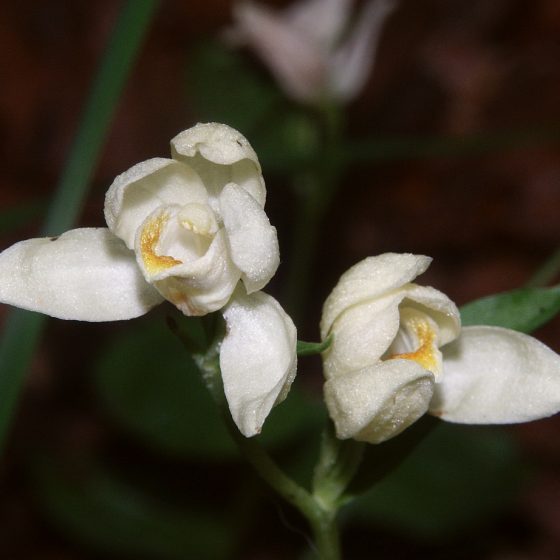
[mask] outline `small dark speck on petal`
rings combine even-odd
[[[48,238],[51,240],[49,241],[55,241],[59,239],[59,236],[54,236],[56,237],[52,237]]]

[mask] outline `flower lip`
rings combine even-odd
[[[163,228],[169,219],[169,214],[165,213],[158,213],[155,217],[148,219],[146,224],[142,228],[140,234],[140,250],[145,270],[149,276],[154,276],[163,271],[183,263],[179,260],[167,255],[159,255],[156,251],[162,232]]]
[[[438,324],[427,314],[412,308],[405,307],[399,310],[400,322],[400,329],[389,350],[389,356],[385,359],[405,359],[414,361],[427,370],[433,373],[437,380],[442,372],[442,358],[439,349],[440,344]]]

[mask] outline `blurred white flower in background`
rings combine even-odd
[[[358,95],[364,86],[374,64],[377,50],[384,23],[396,6],[395,0],[369,0],[363,7],[356,20],[351,23],[351,0],[302,0],[280,12],[255,3],[246,1],[235,4],[233,12],[235,25],[224,34],[230,44],[238,46],[246,45],[253,49],[268,67],[286,94],[302,103],[315,104],[325,99],[333,99],[339,102],[348,102]]]

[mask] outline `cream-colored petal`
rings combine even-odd
[[[264,207],[266,196],[266,190],[259,162],[256,154],[246,138],[238,131],[224,124],[214,123],[201,123],[180,133],[171,140],[171,149],[173,158],[186,163],[197,171],[209,193],[214,211],[218,208],[217,200],[221,191],[226,184],[233,182],[239,185],[255,198],[260,205]]]
[[[271,225],[265,212],[252,196],[236,184],[231,183],[226,185],[220,196],[220,209],[228,239],[231,259],[240,270],[248,294],[261,289],[267,284],[275,273],[280,262],[278,241],[275,227]]]
[[[324,386],[324,395],[328,410],[336,428],[337,437],[341,439],[353,438],[357,440],[372,443],[380,443],[397,435],[421,417],[427,410],[433,391],[434,380],[433,375],[414,362],[407,360],[391,360],[327,380]]]
[[[400,318],[399,305],[405,295],[397,292],[351,307],[340,315],[334,323],[331,330],[334,335],[332,343],[328,350],[323,354],[324,374],[327,379],[347,373],[376,363],[385,353],[393,341],[399,329]]]
[[[159,208],[149,216],[138,230],[135,246],[138,264],[146,279],[168,300],[175,305],[186,315],[203,315],[220,309],[228,302],[242,274],[230,258],[225,232],[222,228],[212,236],[208,236],[207,232],[195,233],[190,222],[183,225],[184,209],[177,206],[166,206]]]
[[[127,249],[123,242],[104,228],[84,228],[69,231],[56,238],[41,238],[22,241],[0,253],[0,302],[35,311],[59,318],[86,321],[111,321],[129,319],[145,314],[163,299],[144,279],[137,266],[134,253]]]
[[[474,424],[496,424],[524,422],[550,416],[560,411],[560,356],[539,341],[525,334],[499,327],[478,326],[463,328],[459,338],[443,349],[444,361],[444,377],[437,386],[430,408],[431,413],[451,422]]]
[[[370,0],[365,6],[350,36],[335,52],[330,60],[329,73],[329,90],[339,99],[346,101],[350,100],[360,93],[368,79],[375,61],[378,46],[385,21],[395,8],[397,3],[393,0]]]
[[[400,288],[425,271],[431,262],[431,258],[426,256],[409,254],[386,253],[381,255],[367,258],[359,262],[344,273],[324,304],[321,322],[321,338],[326,338],[334,321],[346,309],[352,306],[384,295],[389,292]]]
[[[296,329],[291,319],[274,298],[262,292],[245,295],[239,289],[223,312],[227,327],[227,333],[222,343],[220,354],[220,365],[226,398],[234,421],[243,435],[250,437],[260,433],[263,424],[273,406],[285,399],[295,375],[297,364],[296,348],[297,338]]]
[[[193,169],[186,165],[170,159],[154,158],[138,164],[116,177],[106,194],[105,203],[105,217],[108,227],[114,234],[122,239],[131,250],[134,246],[137,229],[151,212],[161,205],[169,204],[206,203],[208,198],[207,192],[200,178]]]
[[[236,27],[236,36],[249,45],[268,67],[286,94],[301,102],[315,102],[323,92],[326,76],[327,53],[323,46],[315,42],[311,35],[299,29],[280,13],[275,12],[267,7],[251,2],[243,2],[235,5],[233,11]]]
[[[350,0],[300,0],[290,5],[282,14],[284,21],[298,32],[307,36],[316,44],[326,51],[332,49],[342,33],[349,19],[351,4]]]
[[[428,314],[437,324],[439,329],[438,338],[438,346],[443,346],[454,340],[458,337],[461,329],[461,323],[460,314],[454,302],[441,292],[431,287],[420,286],[411,282],[402,288],[406,295],[406,300],[402,305],[412,307]]]

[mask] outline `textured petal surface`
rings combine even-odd
[[[251,2],[244,2],[234,6],[234,16],[237,28],[237,34],[245,40],[269,68],[283,90],[294,99],[305,102],[315,101],[323,91],[326,75],[327,54],[322,46],[313,41],[313,38],[293,25],[289,19],[267,8]]]
[[[217,198],[225,185],[231,182],[237,183],[248,192],[263,206],[266,198],[266,190],[257,155],[245,137],[238,131],[226,125],[217,123],[200,123],[195,126],[180,133],[171,140],[171,150],[174,158],[186,163],[197,171],[209,193],[213,206],[217,208]]]
[[[523,422],[549,416],[560,411],[560,357],[546,346],[530,336],[503,328],[481,326],[477,327],[465,327],[457,340],[443,349],[444,359],[444,374],[442,382],[437,385],[433,401],[430,406],[431,413],[447,421],[474,424],[494,424]]]
[[[384,23],[396,6],[396,2],[392,0],[370,0],[364,8],[351,35],[335,53],[330,61],[330,89],[337,98],[344,100],[349,100],[355,97],[363,88],[369,76],[374,63],[380,38]]]
[[[325,401],[331,417],[335,424],[337,435],[341,440],[350,438],[371,443],[379,443],[398,435],[426,412],[433,392],[434,379],[431,373],[427,371],[414,362],[407,360],[392,360],[326,380],[324,388]]]
[[[206,203],[208,198],[207,192],[200,178],[193,169],[188,166],[170,159],[154,158],[136,165],[117,177],[108,190],[105,200],[105,219],[110,230],[124,241],[129,248],[133,249],[137,229],[150,213],[160,205],[171,204]]]
[[[461,323],[460,314],[454,302],[441,292],[431,287],[421,286],[412,283],[407,285],[403,288],[407,300],[403,305],[416,308],[429,314],[432,319],[437,323],[439,328],[438,345],[443,346],[454,340],[459,335],[461,328]]]
[[[43,313],[57,318],[87,321],[109,321],[129,319],[142,315],[162,300],[161,296],[145,281],[136,263],[134,253],[127,249],[124,243],[105,228],[83,228],[69,231],[57,238],[40,238],[19,242],[0,254],[0,302]]]
[[[331,330],[334,334],[333,341],[329,349],[323,354],[324,374],[327,379],[336,376],[374,364],[383,356],[397,334],[400,320],[398,307],[404,296],[402,293],[394,293],[366,303],[354,306],[341,314],[335,322]]]
[[[426,256],[409,254],[386,253],[378,256],[366,258],[352,267],[342,275],[339,281],[328,297],[324,304],[321,322],[321,338],[326,338],[333,323],[340,313],[352,306],[383,295],[387,292],[397,289],[408,283],[427,269],[432,259]]]
[[[278,241],[275,227],[271,226],[268,217],[261,207],[250,194],[236,184],[227,184],[220,196],[220,209],[228,239],[231,257],[236,266],[241,270],[244,284],[248,293],[254,292],[263,288],[270,280],[275,273],[280,262]]]
[[[227,325],[227,333],[222,344],[220,354],[220,363],[225,393],[233,419],[243,434],[250,437],[259,433],[265,420],[273,406],[285,398],[295,375],[297,362],[296,351],[297,336],[295,327],[291,319],[274,298],[262,292],[244,296],[239,290],[223,312]]]
[[[138,230],[135,247],[139,267],[148,282],[152,283],[165,298],[175,305],[186,315],[202,315],[221,309],[229,300],[242,274],[230,258],[226,235],[223,228],[218,231],[209,239],[186,229],[182,226],[183,208],[176,206],[162,206],[150,215]]]

